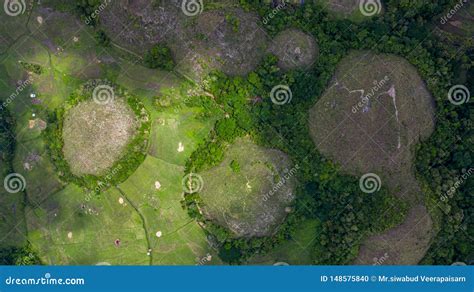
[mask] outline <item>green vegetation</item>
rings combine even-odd
[[[246,263],[250,264],[267,265],[272,265],[280,263],[285,263],[291,265],[309,265],[314,264],[312,254],[314,243],[320,239],[314,236],[315,231],[321,231],[321,224],[319,220],[315,219],[309,219],[300,223],[300,226],[291,233],[291,239],[285,241],[281,244],[277,246],[266,254],[258,254],[250,258]]]
[[[171,54],[171,50],[166,46],[161,44],[157,44],[150,49],[145,55],[144,59],[144,63],[148,68],[155,69],[161,69],[165,70],[170,71],[175,67],[175,63]]]
[[[111,43],[111,41],[110,39],[105,32],[106,31],[99,29],[101,30],[97,30],[95,34],[95,37],[99,45],[103,46],[104,47],[109,47]]]
[[[471,169],[473,144],[472,105],[453,106],[446,98],[452,84],[465,84],[473,93],[472,39],[458,37],[455,42],[444,42],[430,32],[436,19],[455,4],[456,0],[384,1],[383,14],[376,17],[333,17],[318,4],[288,5],[266,21],[260,20],[272,14],[272,7],[255,0],[238,1],[249,13],[234,8],[232,18],[224,11],[206,11],[188,26],[178,20],[179,28],[169,37],[185,36],[184,42],[170,43],[170,48],[155,46],[145,55],[146,69],[138,53],[156,43],[145,36],[141,18],[113,3],[100,16],[110,18],[109,27],[92,14],[101,7],[101,1],[79,1],[77,5],[54,0],[34,2],[32,14],[5,19],[0,42],[2,62],[0,69],[0,99],[6,102],[18,80],[24,79],[27,70],[35,74],[33,84],[6,105],[11,113],[2,109],[0,135],[2,174],[16,172],[24,174],[27,184],[25,191],[14,195],[0,192],[1,214],[0,231],[8,236],[0,244],[0,262],[10,264],[196,264],[208,254],[212,255],[210,264],[232,263],[349,264],[354,262],[367,238],[387,231],[405,220],[411,208],[394,196],[391,188],[384,185],[378,192],[368,195],[359,190],[359,177],[347,173],[319,152],[310,136],[309,111],[322,97],[341,60],[353,50],[401,56],[415,67],[435,101],[436,128],[430,138],[415,147],[414,170],[424,197],[418,200],[428,208],[436,236],[422,263],[429,264],[473,263],[472,196],[474,189],[472,175],[458,182]],[[293,200],[283,223],[269,236],[238,237],[229,229],[201,213],[206,193],[183,194],[182,177],[190,173],[210,173],[216,168],[232,178],[245,176],[248,165],[243,157],[230,157],[232,147],[245,137],[260,148],[283,152],[297,167]],[[105,77],[142,121],[135,139],[128,145],[125,156],[109,169],[120,166],[119,172],[109,176],[74,176],[63,155],[63,119],[68,109],[90,98],[95,83],[87,80]],[[302,32],[317,41],[318,53],[314,63],[282,70],[275,56],[268,55],[266,35],[257,26],[261,24],[273,38],[289,28]],[[78,12],[89,26],[83,30],[69,14],[40,15],[52,22],[44,25],[37,24],[38,8],[44,5],[58,6],[63,13]],[[291,87],[292,101],[283,105],[272,104],[269,93],[277,84]],[[195,71],[202,83],[197,86],[186,81],[176,71],[173,56],[180,63],[179,72]],[[115,39],[124,30],[114,21],[115,12],[141,29],[130,29],[123,38]],[[47,122],[46,131],[28,127],[34,116]],[[31,170],[25,170],[25,161],[38,155],[42,157]],[[182,11],[167,9],[160,20],[169,19]],[[205,34],[225,19],[221,33]],[[212,8],[219,9],[231,1],[213,1]],[[187,64],[181,62],[190,51],[196,53]],[[160,25],[149,29],[161,37]],[[32,92],[37,93],[37,99],[29,99]],[[215,72],[207,73],[216,68],[227,73]],[[101,195],[94,195],[99,185]],[[154,1],[155,7],[165,1]],[[281,175],[271,177],[277,182]]]
[[[37,64],[30,63],[22,61],[19,61],[19,64],[26,70],[35,74],[40,75],[44,72],[43,68],[41,65]]]
[[[20,248],[12,247],[8,248],[0,249],[0,265],[40,265],[41,262],[37,254],[32,250],[30,245]]]
[[[2,174],[1,172],[2,177],[6,176],[11,170],[11,161],[13,160],[15,148],[15,141],[12,137],[15,126],[14,120],[10,113],[8,109],[2,106],[2,115],[0,115],[0,160],[2,163]]]
[[[237,33],[239,31],[240,21],[238,18],[231,14],[226,14],[225,17],[226,23],[227,21],[230,25],[233,31]]]
[[[439,2],[421,1],[413,2],[385,1],[386,10],[383,17],[374,18],[358,24],[351,23],[351,30],[345,29],[348,24],[347,20],[327,21],[327,15],[311,5],[306,5],[289,14],[286,10],[279,11],[279,15],[268,22],[267,27],[271,32],[275,33],[289,26],[303,27],[318,37],[318,43],[321,50],[320,59],[310,75],[293,72],[287,75],[297,81],[292,86],[293,100],[298,99],[300,103],[293,107],[286,107],[272,116],[278,119],[268,118],[284,137],[295,137],[294,132],[303,127],[295,126],[295,117],[313,102],[311,97],[320,95],[340,58],[344,56],[349,49],[369,49],[376,52],[397,54],[405,57],[411,64],[415,65],[436,100],[436,112],[437,122],[436,129],[432,137],[417,147],[416,156],[417,176],[430,187],[423,192],[429,196],[426,200],[432,215],[440,224],[439,228],[446,231],[439,233],[425,259],[428,263],[441,264],[451,263],[455,261],[467,261],[467,255],[472,254],[472,244],[468,244],[470,232],[459,227],[472,225],[472,202],[467,194],[472,193],[472,178],[464,183],[456,192],[455,197],[445,202],[449,207],[440,211],[439,204],[439,195],[450,186],[455,178],[465,172],[472,156],[467,149],[472,149],[472,125],[469,121],[472,117],[472,109],[465,105],[455,107],[446,99],[449,88],[461,80],[457,68],[472,68],[469,58],[456,53],[456,48],[439,41],[435,35],[429,33],[431,19],[454,5],[456,1],[443,1]],[[340,240],[328,242],[334,248],[332,258],[325,263],[347,263],[349,258],[334,250],[344,250]],[[337,213],[331,222],[334,232],[324,232],[330,239],[345,237],[335,230],[347,230]],[[269,13],[268,9],[255,4],[250,1],[245,1],[263,16]],[[323,214],[327,214],[338,207],[329,205],[330,201],[320,200],[328,209]],[[316,187],[322,184],[319,180],[310,185]],[[473,89],[472,80],[465,85]],[[301,24],[300,19],[311,20]],[[322,178],[323,171],[316,171]],[[464,216],[458,216],[462,209]],[[472,57],[472,49],[467,52]],[[472,77],[472,69],[467,71]]]
[[[206,142],[199,147],[191,156],[187,164],[187,172],[199,172],[221,163],[228,144],[234,141],[237,136],[249,135],[265,147],[281,149],[290,155],[291,160],[302,167],[294,174],[300,185],[295,192],[298,199],[293,208],[295,212],[289,214],[286,221],[273,236],[235,239],[232,233],[204,218],[197,210],[203,199],[199,195],[193,194],[185,197],[185,204],[188,208],[190,215],[205,222],[207,231],[212,234],[221,246],[221,255],[231,263],[239,263],[250,257],[254,253],[268,251],[290,237],[292,232],[304,218],[324,218],[321,237],[326,238],[319,247],[313,244],[313,254],[323,254],[329,257],[315,256],[313,261],[319,263],[347,263],[357,255],[358,245],[367,233],[372,233],[383,230],[401,222],[403,212],[386,212],[392,204],[400,204],[397,200],[387,194],[386,190],[368,196],[361,193],[357,180],[340,174],[335,166],[316,153],[306,130],[307,116],[301,114],[305,105],[298,103],[299,109],[292,108],[291,104],[285,106],[290,108],[285,114],[270,102],[269,93],[274,84],[283,84],[296,79],[280,75],[275,57],[269,57],[264,64],[253,73],[244,78],[239,77],[231,78],[218,74],[209,78],[206,89],[214,96],[216,101],[229,117],[217,122],[215,129]],[[281,128],[281,122],[290,124],[286,133],[275,138],[277,128]],[[265,102],[256,105],[252,103],[253,97],[268,96]],[[308,203],[314,213],[308,213]],[[293,89],[293,95],[302,95]],[[319,173],[315,182],[313,173]],[[351,212],[341,212],[347,209]]]
[[[240,172],[241,168],[241,167],[238,161],[234,160],[232,160],[230,164],[230,168],[231,168],[233,172],[238,173]]]
[[[89,25],[95,26],[99,23],[98,17],[100,16],[95,12],[102,6],[100,5],[105,5],[109,1],[97,0],[79,0],[81,1],[76,1],[76,9],[79,14],[84,21]],[[94,15],[94,17],[91,16]]]

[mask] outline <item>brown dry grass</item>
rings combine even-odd
[[[288,29],[279,33],[273,40],[269,50],[279,58],[279,62],[278,65],[282,68],[286,70],[301,68],[302,69],[306,69],[313,64],[318,54],[318,47],[313,37],[297,29]]]
[[[256,13],[245,11],[239,8],[226,7],[218,10],[208,10],[206,4],[202,13],[194,17],[185,16],[179,4],[163,1],[158,5],[150,5],[150,1],[134,0],[120,0],[112,3],[101,13],[101,24],[114,42],[140,55],[157,43],[165,44],[170,47],[177,64],[177,71],[199,81],[204,76],[211,70],[218,69],[230,75],[245,75],[255,68],[265,53],[268,42],[267,36],[260,26],[261,21]]]
[[[206,217],[231,230],[236,236],[241,237],[267,236],[273,233],[286,216],[285,208],[289,206],[294,198],[293,190],[295,186],[295,174],[296,168],[292,168],[291,162],[287,156],[279,150],[263,148],[246,139],[240,139],[226,151],[225,159],[220,165],[202,173],[204,186],[200,194],[203,202],[203,212]],[[234,172],[229,165],[233,160],[240,164],[240,172]],[[286,172],[288,179],[284,180]]]
[[[100,105],[92,101],[83,102],[68,111],[65,116],[63,134],[64,144],[63,153],[70,166],[72,173],[78,176],[89,174],[94,175],[101,175],[117,161],[123,154],[124,150],[136,131],[137,123],[134,113],[124,102],[116,98],[115,100],[104,105]]]

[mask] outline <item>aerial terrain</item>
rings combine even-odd
[[[104,0],[74,1],[47,0],[5,0],[0,17],[0,265],[470,265],[474,264],[474,110],[471,95],[474,90],[474,5],[468,1],[323,0],[319,1],[247,0]]]

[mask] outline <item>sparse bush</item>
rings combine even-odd
[[[41,75],[44,71],[43,67],[41,65],[37,64],[30,63],[22,61],[19,61],[20,65],[26,70],[30,72],[32,72],[38,75]]]
[[[169,71],[173,70],[175,66],[175,63],[172,56],[171,51],[167,46],[161,44],[157,44],[150,49],[146,54],[144,58],[144,63],[148,68],[155,69],[161,69]]]
[[[100,29],[95,34],[95,39],[97,40],[98,44],[104,47],[109,47],[111,42],[110,38],[107,35],[104,30]]]

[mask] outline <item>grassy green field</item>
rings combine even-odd
[[[209,264],[219,263],[201,227],[191,219],[181,205],[182,193],[182,180],[185,161],[200,141],[207,136],[217,117],[207,119],[201,118],[201,109],[184,107],[158,110],[154,104],[154,97],[163,89],[168,90],[187,81],[173,73],[147,69],[123,59],[120,55],[114,55],[115,50],[104,50],[97,46],[90,29],[85,28],[76,18],[64,13],[41,10],[32,14],[27,26],[27,18],[12,18],[0,29],[5,33],[0,49],[10,45],[8,56],[4,56],[0,71],[2,93],[15,92],[16,82],[29,77],[17,60],[41,66],[42,75],[31,74],[32,82],[8,105],[16,121],[16,131],[17,146],[13,163],[14,171],[24,175],[26,183],[27,204],[23,213],[24,194],[1,194],[2,207],[0,228],[2,235],[0,246],[23,246],[27,239],[45,264],[180,264],[195,265],[210,257]],[[53,165],[46,152],[46,144],[38,127],[29,128],[35,119],[46,120],[47,110],[58,108],[81,83],[104,75],[140,97],[154,120],[149,147],[149,155],[139,169],[122,184],[105,191],[98,198],[73,184],[66,185],[58,179]],[[39,105],[32,105],[32,92],[40,101]],[[155,182],[161,183],[161,188],[157,190]],[[178,151],[180,141],[184,150]],[[186,96],[176,96],[178,101]],[[11,30],[17,25],[19,30]]]
[[[184,172],[183,166],[169,163],[160,159],[149,156],[134,174],[125,182],[118,187],[123,194],[143,217],[149,240],[149,244],[152,251],[152,264],[173,265],[177,264],[190,265],[197,264],[199,259],[212,252],[209,247],[204,232],[194,220],[190,219],[180,202],[183,194],[182,179]],[[156,186],[157,181],[160,185],[158,190]],[[159,238],[157,232],[162,232]]]
[[[70,184],[65,189],[50,195],[37,207],[28,207],[26,211],[28,221],[29,239],[33,246],[37,250],[43,262],[56,265],[65,264],[77,265],[81,264],[94,265],[98,263],[105,262],[112,264],[146,264],[150,261],[147,252],[147,248],[145,232],[141,227],[141,219],[130,204],[120,204],[121,193],[114,189],[105,192],[101,197],[91,197],[76,186]],[[119,245],[115,243],[116,239],[120,241]]]
[[[183,107],[179,109],[174,109],[164,110],[154,115],[153,128],[149,150],[149,154],[154,157],[161,159],[166,162],[178,165],[184,165],[186,160],[196,148],[198,143],[204,139],[212,128],[217,117],[213,117],[209,119],[204,119],[199,117],[203,109]]]

